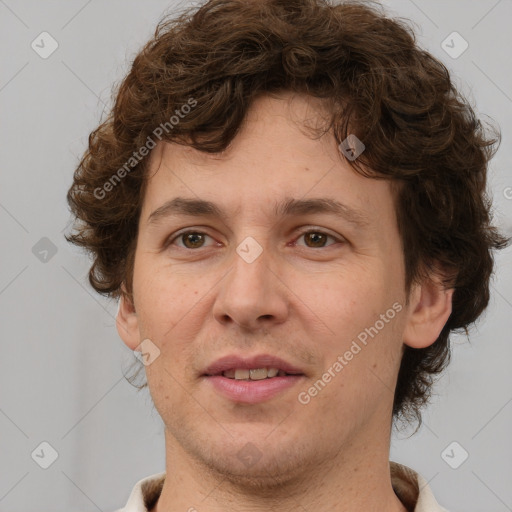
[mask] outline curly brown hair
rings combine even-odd
[[[413,283],[429,278],[437,267],[444,270],[444,285],[454,289],[452,313],[435,343],[424,349],[404,347],[393,404],[393,419],[421,420],[420,408],[428,402],[435,376],[445,368],[450,358],[449,332],[472,325],[487,306],[494,262],[492,250],[506,247],[510,240],[502,236],[491,224],[491,202],[486,192],[487,166],[500,142],[499,130],[490,126],[488,135],[468,101],[457,91],[444,64],[416,45],[415,35],[406,20],[390,19],[380,6],[350,1],[335,5],[323,0],[211,0],[201,6],[188,9],[173,18],[164,17],[119,86],[113,108],[106,119],[89,135],[89,145],[77,168],[66,199],[77,221],[67,240],[85,248],[94,256],[88,279],[95,291],[118,299],[122,293],[132,300],[132,274],[139,218],[147,180],[146,172],[148,147],[154,138],[186,144],[207,153],[223,152],[237,134],[253,100],[260,95],[286,91],[302,93],[321,99],[331,116],[322,133],[331,131],[339,144],[352,132],[366,144],[364,154],[349,164],[364,177],[391,180],[405,264],[407,294]],[[184,105],[196,105],[182,116]],[[179,123],[168,122],[173,117],[180,116]]]

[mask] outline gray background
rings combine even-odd
[[[87,283],[88,258],[63,240],[70,221],[65,198],[75,166],[86,145],[88,133],[98,125],[102,111],[110,105],[112,84],[121,79],[138,49],[150,37],[161,14],[177,6],[167,1],[0,0],[0,62],[1,151],[0,217],[2,240],[0,275],[1,349],[0,394],[0,511],[108,511],[124,505],[136,480],[164,470],[164,440],[161,420],[153,408],[147,391],[137,394],[121,375],[134,358],[118,337],[115,327],[116,304],[96,295]],[[454,336],[454,362],[436,387],[437,395],[424,415],[424,427],[410,439],[411,430],[394,436],[390,458],[413,467],[428,480],[438,501],[453,512],[503,512],[512,510],[512,443],[511,439],[512,411],[510,320],[512,313],[512,254],[510,249],[499,254],[490,307],[468,339]],[[490,189],[494,197],[496,223],[512,235],[512,133],[512,72],[510,66],[512,4],[511,0],[459,1],[392,0],[385,3],[393,13],[416,22],[419,42],[442,60],[480,112],[498,121],[504,141],[491,166]],[[469,48],[455,60],[444,51],[440,43],[455,30],[469,42]],[[58,42],[58,49],[44,60],[30,45],[45,30]],[[38,446],[46,440],[59,454],[48,470],[38,466],[51,452]],[[49,241],[55,246],[56,254],[43,252]],[[470,456],[456,469],[451,468],[463,459],[464,449]]]

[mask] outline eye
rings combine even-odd
[[[181,249],[188,250],[200,249],[207,246],[205,244],[205,239],[209,238],[213,240],[210,236],[203,232],[190,230],[188,231],[182,232],[169,239],[165,244],[166,248],[175,244],[179,241],[183,245],[177,244],[177,247]],[[334,236],[319,230],[309,230],[300,234],[297,240],[304,238],[306,248],[322,248],[326,246],[326,242],[330,239],[336,242],[343,242]]]
[[[311,248],[321,248],[325,247],[325,243],[329,238],[337,242],[341,241],[334,237],[334,236],[319,230],[311,230],[304,232],[300,235],[298,239],[303,238],[303,236],[306,243],[306,247]]]
[[[196,231],[188,231],[180,233],[166,243],[166,247],[173,245],[175,241],[179,241],[183,242],[183,246],[177,245],[183,249],[198,249],[205,246],[204,245],[205,238],[211,238],[210,236],[202,232]]]

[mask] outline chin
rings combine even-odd
[[[217,478],[227,481],[246,492],[253,491],[271,490],[275,493],[276,489],[300,483],[312,466],[319,466],[326,461],[320,450],[314,450],[302,443],[293,441],[291,437],[285,437],[281,438],[272,433],[270,438],[266,439],[271,431],[267,428],[264,433],[251,432],[252,435],[238,435],[234,437],[209,439],[209,446],[205,450],[206,443],[196,444],[189,446],[189,452],[197,461]]]
[[[232,485],[244,490],[244,493],[251,492],[257,492],[260,496],[262,491],[266,490],[270,495],[275,495],[276,488],[282,490],[284,486],[289,485],[295,486],[300,481],[305,469],[304,464],[296,460],[291,460],[289,455],[283,454],[279,461],[275,459],[271,460],[263,456],[256,462],[251,465],[240,461],[233,462],[233,458],[225,459],[217,459],[214,461],[203,461],[210,471],[216,475],[221,477]]]

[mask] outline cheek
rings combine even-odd
[[[137,299],[136,307],[141,335],[160,340],[179,324],[180,319],[184,318],[187,312],[192,306],[191,301],[195,298],[197,302],[199,296],[192,286],[185,281],[173,275],[169,269],[161,270],[156,266],[141,259],[139,266],[135,268],[134,281],[134,294]]]
[[[360,397],[363,391],[357,389],[362,381],[374,380],[378,383],[377,374],[386,382],[391,382],[392,375],[388,375],[389,371],[393,371],[400,346],[400,330],[401,316],[392,305],[399,309],[403,306],[399,292],[399,278],[385,271],[385,262],[380,263],[367,261],[366,265],[351,266],[350,270],[341,270],[330,275],[317,276],[315,287],[308,279],[309,286],[293,288],[298,297],[304,298],[301,307],[304,315],[308,315],[313,322],[308,327],[312,339],[317,338],[317,343],[322,353],[322,365],[326,370],[332,367],[341,355],[343,359],[343,377],[335,380],[332,390],[343,385]]]
[[[215,280],[211,283],[202,276],[182,275],[177,271],[168,267],[159,269],[148,261],[146,266],[147,272],[139,272],[137,281],[134,280],[134,292],[139,299],[140,305],[137,309],[141,339],[150,338],[159,348],[161,357],[160,362],[165,361],[165,366],[175,375],[188,378],[186,361],[194,361],[198,359],[193,350],[198,350],[197,341],[201,336],[201,331],[204,327],[204,322],[211,310],[212,305],[210,296]],[[147,366],[148,380],[157,378],[154,374],[162,372],[161,365]],[[158,378],[165,378],[165,374]]]
[[[309,316],[314,318],[317,324],[324,324],[324,331],[336,337],[342,335],[343,339],[356,335],[359,329],[364,328],[371,320],[372,324],[380,313],[384,312],[392,304],[387,304],[387,292],[382,272],[370,266],[352,266],[316,276],[313,280],[309,278],[302,282],[297,278],[292,290],[299,300],[297,304],[302,309],[306,308],[310,310]]]

